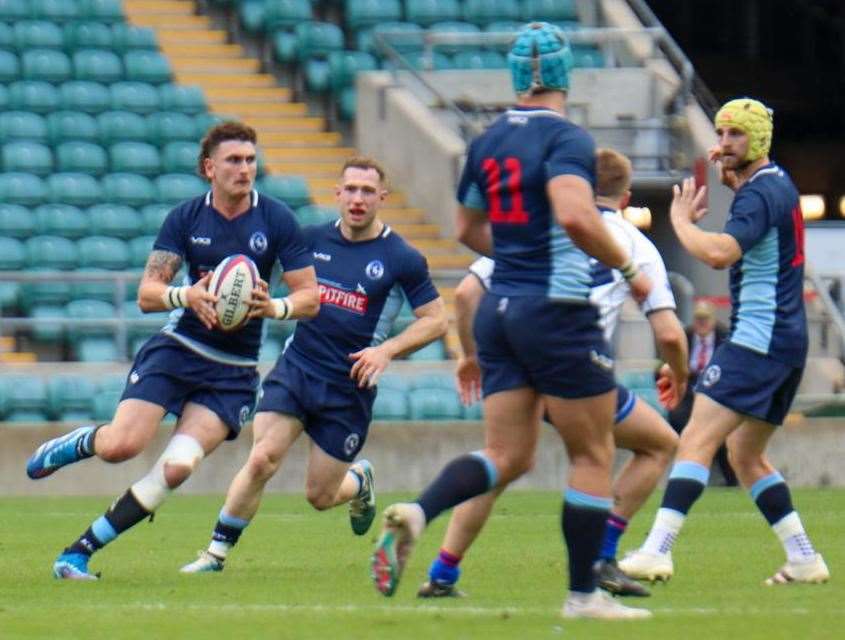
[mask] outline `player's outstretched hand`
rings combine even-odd
[[[187,299],[188,305],[194,312],[205,327],[210,330],[214,328],[218,323],[217,314],[214,305],[218,302],[218,297],[209,292],[208,288],[213,272],[208,272],[187,290]]]
[[[354,362],[350,372],[350,378],[357,382],[359,388],[371,388],[377,385],[380,376],[390,363],[391,357],[383,345],[376,347],[369,347],[348,355]]]
[[[696,190],[695,182],[695,178],[686,178],[680,187],[676,185],[673,186],[673,199],[670,208],[670,216],[674,219],[679,219],[686,220],[696,223],[703,218],[707,211],[704,202],[706,195],[706,186],[702,186]]]
[[[658,392],[658,401],[668,410],[673,410],[678,406],[686,391],[687,382],[686,379],[679,379],[668,365],[664,364],[658,372],[658,378],[656,384]]]
[[[653,284],[648,276],[640,270],[628,283],[631,296],[639,303],[643,303],[651,291]]]
[[[480,400],[481,398],[481,371],[476,356],[462,356],[458,361],[455,375],[456,385],[460,399],[463,405],[468,406]]]
[[[259,278],[257,285],[252,291],[251,298],[245,302],[250,309],[248,313],[248,318],[262,317],[271,318],[275,318],[275,309],[269,294],[269,288],[268,283]]]

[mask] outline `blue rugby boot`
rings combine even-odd
[[[88,563],[90,556],[81,553],[63,552],[56,560],[53,565],[53,576],[58,579],[85,581],[95,581],[99,579],[99,574],[91,574],[88,570]]]
[[[85,448],[90,445],[86,441],[91,434],[96,430],[96,426],[90,425],[77,428],[69,433],[43,443],[28,460],[26,470],[28,476],[32,479],[40,479],[50,475],[61,467],[92,456]]]
[[[366,460],[362,460],[350,466],[350,471],[358,477],[361,483],[361,488],[358,495],[349,502],[349,512],[350,522],[353,532],[357,535],[364,535],[369,530],[376,515],[376,501],[374,481],[374,470],[371,463]]]

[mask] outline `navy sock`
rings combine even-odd
[[[453,460],[444,467],[440,474],[425,490],[417,501],[420,505],[425,515],[427,524],[441,513],[469,499],[487,492],[496,484],[497,472],[492,462],[482,454],[478,453],[467,454]]]
[[[124,531],[152,514],[142,507],[129,489],[109,508],[105,514],[93,522],[91,526],[69,547],[65,550],[66,552],[81,553],[89,556],[113,540]]]
[[[794,510],[789,489],[781,475],[776,472],[760,479],[751,486],[750,495],[769,524],[774,525]]]
[[[94,445],[96,434],[99,429],[102,425],[98,425],[84,436],[77,441],[77,454],[80,460],[91,457],[95,454],[95,447]]]
[[[611,512],[607,518],[603,542],[600,553],[600,558],[610,561],[615,559],[618,550],[619,540],[624,533],[627,527],[628,521],[624,518]]]
[[[570,590],[589,594],[596,589],[596,581],[593,566],[598,557],[609,512],[612,502],[610,498],[601,498],[568,488],[564,495],[561,526],[566,543],[569,562]]]
[[[688,461],[679,461],[673,466],[660,508],[672,509],[686,516],[691,507],[703,492],[709,478],[709,469],[697,463]]]
[[[221,542],[233,546],[237,543],[246,526],[235,526],[225,523],[220,519],[217,520],[212,536],[212,541]]]

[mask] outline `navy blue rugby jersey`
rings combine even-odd
[[[495,263],[491,291],[500,296],[525,295],[542,295],[553,299],[587,303],[590,293],[591,277],[588,256],[574,244],[556,220],[547,193],[547,183],[558,175],[576,175],[595,185],[595,146],[591,135],[555,111],[540,108],[514,107],[498,118],[488,130],[471,143],[458,190],[458,200],[465,206],[486,211],[492,227]]]
[[[251,209],[232,220],[228,220],[214,209],[210,192],[179,205],[170,212],[162,225],[153,248],[178,254],[188,266],[187,284],[193,284],[225,258],[234,254],[245,254],[254,261],[262,278],[269,283],[274,266],[278,261],[284,271],[291,271],[311,266],[313,262],[293,213],[287,205],[253,191]],[[233,332],[206,329],[190,308],[175,310],[163,331],[189,348],[212,360],[236,365],[249,366],[256,364],[261,340],[262,319],[252,319],[242,328]]]
[[[303,369],[339,382],[351,383],[349,375],[353,362],[348,355],[364,348],[380,344],[386,339],[406,297],[413,309],[439,298],[439,294],[432,283],[425,258],[387,225],[375,239],[353,242],[343,237],[338,221],[306,227],[303,232],[313,257],[319,285],[321,305],[319,314],[315,318],[298,322],[294,334],[289,340],[284,356]]]
[[[724,231],[735,238],[744,254],[730,269],[730,287],[732,307],[730,341],[792,366],[803,367],[806,359],[808,343],[803,291],[804,261],[804,227],[798,192],[788,174],[776,164],[770,163],[757,171],[737,190]]]

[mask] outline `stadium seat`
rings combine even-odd
[[[0,238],[12,238],[25,239],[33,236],[36,228],[35,220],[28,209],[20,205],[7,203],[0,203]]]
[[[94,397],[93,404],[93,419],[97,422],[107,422],[112,420],[122,395],[122,388],[119,390],[106,390],[108,391],[99,390]]]
[[[167,143],[162,150],[161,162],[163,171],[169,173],[190,173],[196,170],[200,146],[198,142],[178,141]]]
[[[111,173],[103,177],[101,181],[105,199],[111,202],[127,205],[133,207],[140,207],[156,202],[156,189],[150,179],[136,174],[124,173]]]
[[[322,94],[327,92],[329,88],[329,64],[326,60],[318,59],[312,59],[304,62],[304,66],[303,70],[306,86],[310,92],[315,93]]]
[[[108,146],[118,142],[124,141],[147,142],[149,138],[149,131],[146,119],[141,115],[128,111],[108,111],[99,115],[97,119],[102,144]]]
[[[408,357],[408,359],[414,361],[441,361],[446,359],[446,353],[444,344],[441,340],[437,340],[412,353]]]
[[[20,204],[26,206],[35,206],[42,203],[48,196],[47,186],[43,180],[37,176],[27,173],[8,172],[0,174],[0,201],[15,204]]]
[[[374,56],[363,51],[340,51],[333,52],[328,56],[329,74],[329,86],[334,91],[338,91],[344,87],[353,85],[358,72],[375,70],[379,67]]]
[[[75,356],[81,362],[114,362],[122,359],[115,342],[111,337],[85,337],[78,340],[73,343]]]
[[[106,85],[90,81],[69,81],[62,84],[59,89],[61,108],[65,110],[95,114],[101,113],[111,108],[112,101],[110,92]]]
[[[90,223],[90,230],[93,235],[107,236],[113,238],[119,238],[123,240],[129,240],[141,234],[142,230],[142,220],[140,214],[134,209],[128,206],[109,203],[104,203],[91,206],[87,212]]]
[[[63,31],[63,42],[65,50],[72,51],[78,49],[85,49],[90,48],[111,50],[114,42],[113,32],[111,28],[105,24],[100,22],[73,22],[65,25]]]
[[[182,202],[205,193],[208,189],[208,183],[195,175],[176,173],[164,174],[155,179],[155,187],[158,197],[158,202]]]
[[[3,0],[0,4],[0,20],[4,21],[13,22],[26,19],[31,16],[30,9],[27,3],[29,0]]]
[[[144,235],[133,238],[129,241],[130,259],[130,268],[144,268],[148,258],[153,248],[153,245],[156,239],[156,235]]]
[[[162,110],[169,111],[176,111],[188,114],[195,115],[206,111],[206,105],[204,95],[201,88],[198,86],[166,83],[159,86],[160,104]]]
[[[244,31],[251,34],[256,34],[260,33],[264,30],[265,18],[265,4],[264,0],[240,0],[237,7],[239,21]]]
[[[258,181],[257,188],[259,192],[266,194],[282,201],[292,208],[296,209],[309,203],[310,197],[308,186],[304,178],[297,176],[292,176],[268,175]]]
[[[73,53],[74,76],[78,80],[84,80],[108,84],[124,80],[124,68],[120,58],[114,52],[103,49],[80,49]],[[127,79],[132,79],[126,73]]]
[[[435,34],[475,34],[480,33],[479,27],[470,22],[456,21],[439,22],[430,26],[429,32]],[[435,50],[445,54],[450,55],[475,49],[477,45],[461,45],[459,44],[451,45],[437,44]]]
[[[21,53],[21,76],[26,80],[43,81],[53,83],[59,83],[69,79],[72,71],[70,60],[66,54],[62,51],[52,49],[40,48],[25,51]]]
[[[520,4],[511,0],[466,0],[464,6],[464,19],[479,25],[483,25],[491,22],[500,21],[516,21],[520,19]]]
[[[403,391],[389,388],[382,388],[379,384],[379,390],[373,406],[373,420],[407,420],[409,416],[409,405],[407,396]]]
[[[398,52],[421,51],[423,47],[423,38],[424,30],[420,25],[410,22],[390,22],[377,25],[371,29],[362,30],[357,33],[357,49],[379,56],[384,56],[384,53],[379,50],[375,41],[375,35],[390,32],[399,34],[389,38],[389,42]]]
[[[145,115],[160,110],[161,102],[160,94],[153,85],[147,83],[123,81],[112,84],[109,88],[111,96],[111,109],[130,111]]]
[[[57,301],[31,302],[32,291],[28,291],[27,299],[30,303],[28,316],[36,320],[54,320],[54,322],[33,322],[30,328],[30,334],[33,340],[45,343],[58,343],[64,340],[65,334],[65,329],[61,321],[67,317],[64,305],[69,295],[69,286],[62,283],[55,284],[62,284],[65,290],[65,296]],[[42,286],[48,284],[42,282]]]
[[[272,54],[277,61],[286,64],[299,60],[299,42],[297,36],[293,32],[286,30],[278,30],[270,35],[271,47]]]
[[[463,411],[456,392],[453,387],[449,393],[442,389],[422,388],[415,389],[409,393],[409,415],[411,420],[461,420],[463,416]]]
[[[113,237],[101,236],[89,236],[79,240],[77,244],[79,252],[79,261],[80,267],[93,269],[124,270],[128,268],[130,261],[129,247],[125,241]]]
[[[75,141],[96,142],[99,138],[99,129],[96,120],[90,115],[81,111],[64,110],[49,114],[46,119],[47,140],[55,146],[67,141]]]
[[[507,60],[504,55],[496,51],[474,50],[476,51],[464,51],[457,54],[453,57],[453,64],[456,69],[503,69],[507,68]]]
[[[8,50],[14,48],[14,31],[9,25],[3,22],[0,22],[0,50]]]
[[[605,66],[605,60],[603,54],[597,48],[586,46],[573,46],[571,49],[573,60],[573,68],[601,68]]]
[[[110,23],[124,22],[125,18],[122,5],[122,0],[78,0],[79,6],[79,18],[82,20],[91,20]]]
[[[151,235],[157,235],[164,220],[173,207],[167,204],[151,204],[141,208],[141,213],[143,221],[143,233]]]
[[[273,0],[270,2],[265,2],[263,26],[264,30],[269,33],[279,29],[292,29],[299,24],[313,20],[311,4],[308,0]]]
[[[168,59],[159,52],[145,49],[131,50],[124,54],[124,66],[127,80],[144,82],[156,85],[170,81],[172,77],[172,70]]]
[[[17,139],[44,142],[47,140],[47,123],[43,117],[37,114],[25,111],[7,111],[0,114],[0,140],[6,142]]]
[[[76,0],[31,0],[31,7],[34,17],[51,21],[57,23],[71,22],[79,17],[79,7]]]
[[[355,86],[350,86],[342,89],[337,97],[338,113],[341,119],[345,121],[351,121],[355,118],[357,107],[357,94]]]
[[[33,112],[43,114],[58,110],[61,104],[59,92],[52,84],[42,81],[34,81],[22,80],[8,85],[9,95],[9,103],[12,109]],[[5,81],[2,77],[2,72],[0,72],[0,81]],[[0,68],[2,68],[2,62],[0,58]]]
[[[117,22],[112,26],[113,46],[116,51],[124,53],[130,50],[139,49],[158,49],[158,44],[155,32],[152,28],[133,25],[123,22]]]
[[[43,177],[49,175],[53,169],[53,158],[50,148],[38,142],[19,140],[3,144],[0,153],[0,162],[4,171],[21,172],[29,173]]]
[[[3,376],[6,388],[6,413],[5,420],[9,422],[45,422],[48,418],[48,409],[46,385],[41,377],[26,375],[16,375],[12,376]]]
[[[322,224],[336,220],[339,216],[337,209],[330,207],[326,207],[318,205],[305,205],[296,209],[296,217],[300,225],[304,226]]]
[[[179,112],[157,112],[147,116],[147,127],[150,141],[160,146],[164,145],[170,142],[185,140],[196,142],[201,135],[197,130],[196,121],[192,116]]]
[[[96,391],[96,386],[92,380],[82,375],[62,375],[50,377],[47,383],[47,403],[49,415],[52,419],[64,422],[79,422],[91,420],[93,412],[93,402]]]
[[[460,20],[461,16],[460,3],[456,0],[406,0],[406,19],[410,22],[426,27],[430,26],[438,22]]]
[[[7,83],[15,81],[19,79],[21,75],[20,61],[17,55],[8,51],[4,51],[0,50],[0,82]]]
[[[463,406],[463,420],[483,420],[483,402],[478,401],[468,406]]]
[[[454,391],[454,380],[452,374],[445,372],[430,372],[417,375],[411,378],[409,384],[409,390],[426,389],[451,390]]]
[[[650,370],[640,370],[638,371],[627,371],[618,375],[617,377],[620,383],[630,389],[637,388],[655,388],[655,383],[654,372]]]
[[[79,258],[76,243],[65,238],[54,236],[34,236],[25,242],[28,257],[27,262],[31,269],[41,269],[61,271],[71,271],[77,267]]]
[[[0,231],[0,271],[18,271],[24,268],[27,258],[25,246],[21,241],[7,236]],[[16,306],[20,289],[20,283],[0,280],[0,311]]]
[[[63,47],[64,41],[62,30],[58,25],[50,21],[38,20],[22,20],[14,22],[12,26],[14,47],[21,52],[34,48],[47,48],[58,49]]]
[[[65,308],[68,319],[89,320],[112,319],[116,316],[114,305],[102,300],[79,299],[68,302]],[[70,325],[68,331],[68,337],[72,344],[84,338],[94,337],[111,339],[115,330],[107,326],[77,326]]]
[[[68,204],[83,207],[93,205],[102,198],[103,192],[99,182],[92,176],[77,172],[54,173],[46,179],[49,194],[49,201],[53,203]]]
[[[349,29],[356,31],[362,28],[376,25],[380,23],[391,21],[400,21],[402,17],[402,10],[399,0],[345,0],[345,8],[346,24]]]
[[[77,240],[89,234],[90,225],[88,217],[78,207],[62,204],[45,204],[36,208],[33,216],[36,222],[36,226],[39,234],[57,236],[71,240]]]
[[[0,111],[4,111],[10,108],[10,98],[9,93],[7,88],[4,84],[0,83]]]
[[[410,52],[404,55],[406,60],[414,69],[419,71],[438,70],[444,70],[453,69],[452,59],[444,54],[435,51],[429,59],[423,52]],[[392,68],[392,62],[386,61],[385,68]]]
[[[576,4],[575,0],[522,0],[521,5],[521,16],[524,21],[534,21],[541,20],[549,22],[570,21],[578,19]]]
[[[197,138],[201,138],[211,127],[226,120],[233,119],[232,117],[204,111],[194,115],[197,134]]]
[[[104,149],[100,145],[90,142],[72,141],[62,143],[55,147],[56,165],[56,170],[62,172],[76,172],[87,173],[94,176],[100,176],[108,171],[108,158]]]
[[[161,169],[161,160],[157,147],[144,142],[127,141],[114,144],[109,147],[110,164],[112,172],[121,172],[134,173],[147,176],[153,176],[158,175]]]
[[[297,41],[296,56],[300,61],[312,58],[325,58],[330,52],[342,50],[344,45],[344,38],[343,33],[339,27],[333,23],[308,21],[296,25],[294,31]]]
[[[144,324],[136,324],[127,326],[127,334],[130,344],[131,356],[136,355],[139,348],[152,336],[159,332],[169,321],[169,312],[142,313],[135,300],[128,300],[123,303],[121,309],[125,318],[130,321],[140,321]]]

